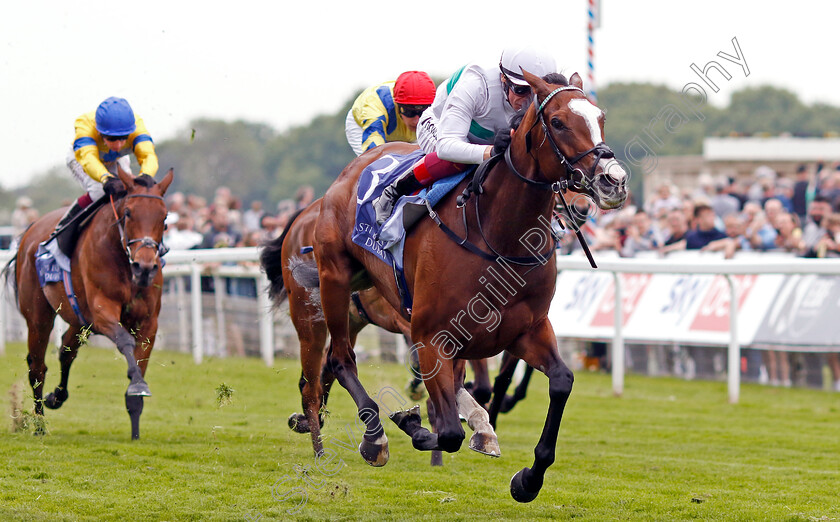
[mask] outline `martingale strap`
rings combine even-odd
[[[88,323],[82,313],[76,296],[73,287],[70,272],[64,271],[63,274],[63,280],[66,294],[71,306],[71,307],[80,323],[85,328],[90,327],[90,323]]]
[[[359,292],[351,292],[351,299],[359,314],[364,321],[375,326],[379,326],[369,315],[362,304],[361,299]]]
[[[459,236],[441,220],[439,216],[431,207],[427,201],[426,205],[430,217],[449,238],[457,244],[472,253],[486,260],[494,262],[501,258],[510,263],[520,265],[532,266],[545,264],[552,254],[556,246],[557,238],[552,234],[553,243],[551,247],[545,254],[523,257],[512,257],[488,254],[466,239],[467,237],[462,238]]]

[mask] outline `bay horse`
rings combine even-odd
[[[130,383],[125,394],[125,403],[130,418],[132,439],[139,439],[139,421],[143,408],[143,397],[152,395],[144,377],[157,332],[163,280],[161,269],[161,244],[167,210],[163,197],[173,178],[171,169],[158,184],[149,176],[134,177],[120,170],[118,174],[126,189],[126,195],[99,208],[79,235],[71,260],[71,279],[78,305],[77,315],[61,283],[49,283],[41,287],[35,265],[35,257],[39,244],[50,236],[64,209],[54,210],[35,222],[22,235],[17,253],[5,270],[7,278],[13,265],[15,272],[14,285],[18,306],[27,323],[29,380],[34,395],[36,415],[44,415],[43,407],[59,409],[69,396],[68,381],[70,368],[80,347],[90,333],[102,334],[114,342],[127,362]],[[57,313],[70,326],[63,335],[59,358],[61,369],[60,384],[43,399],[46,370],[45,353]]]
[[[621,207],[627,195],[627,175],[603,140],[604,112],[586,98],[579,75],[574,74],[568,84],[551,84],[523,70],[523,74],[536,96],[514,136],[503,161],[496,162],[487,172],[482,188],[462,205],[456,205],[456,190],[443,198],[429,220],[421,220],[406,238],[404,249],[405,280],[413,302],[410,319],[413,349],[418,351],[425,384],[436,411],[435,434],[424,428],[414,409],[392,415],[392,420],[411,437],[415,449],[457,452],[466,436],[457,416],[470,395],[463,389],[464,359],[489,358],[505,349],[548,376],[550,404],[533,465],[522,469],[510,479],[511,497],[520,502],[531,502],[540,492],[547,468],[552,464],[562,415],[573,385],[573,373],[561,359],[547,314],[556,283],[555,253],[548,231],[556,194],[568,189],[589,196],[602,210]],[[388,441],[379,419],[379,407],[359,382],[348,323],[351,291],[374,285],[395,310],[402,307],[392,268],[352,241],[359,176],[365,166],[386,153],[405,154],[406,146],[385,144],[351,162],[326,192],[316,226],[314,251],[324,317],[331,337],[327,366],[342,386],[350,393],[367,428],[359,448],[362,456],[370,465],[384,465],[388,459]]]
[[[335,376],[325,364],[327,329],[318,298],[312,299],[312,290],[299,283],[295,276],[295,270],[305,270],[302,262],[315,259],[312,252],[316,222],[321,210],[322,199],[293,214],[280,236],[264,244],[260,256],[261,264],[270,283],[269,292],[275,307],[279,307],[284,301],[289,300],[290,314],[300,342],[301,375],[299,382],[303,413],[293,413],[288,420],[289,427],[297,433],[310,433],[314,452],[317,456],[323,452],[320,430],[324,422],[324,411]],[[373,324],[392,333],[402,334],[410,345],[410,324],[381,295],[375,288],[362,289],[351,297],[352,304],[349,308],[349,332],[351,343],[355,345],[356,336],[366,325]],[[486,361],[471,361],[475,379],[472,387],[478,401],[483,404],[489,402],[492,392]],[[421,384],[416,352],[412,352],[414,359],[410,361],[410,370],[414,376],[410,386]],[[438,452],[432,454],[432,465],[442,465],[442,458]]]

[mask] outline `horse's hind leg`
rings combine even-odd
[[[61,373],[60,382],[53,392],[49,393],[44,401],[44,405],[50,409],[59,409],[69,396],[68,385],[70,367],[75,359],[82,341],[80,336],[81,328],[75,325],[71,325],[62,337],[62,346],[59,347],[59,359],[61,366]]]
[[[495,429],[497,422],[497,418],[502,408],[503,402],[510,384],[519,359],[506,352],[503,356],[501,367],[499,373],[494,382],[493,395],[489,410],[489,422]]]
[[[45,362],[45,355],[50,333],[52,328],[52,324],[46,325],[30,325],[28,331],[28,353],[26,358],[29,370],[28,375],[30,384],[33,390],[34,404],[34,410],[37,415],[43,415],[44,411],[43,390],[47,368]]]
[[[540,324],[519,340],[511,349],[514,355],[523,359],[533,367],[538,368],[545,372],[549,379],[549,395],[550,401],[546,421],[539,441],[534,451],[535,459],[532,468],[523,468],[512,477],[510,485],[512,497],[519,502],[530,502],[537,496],[542,486],[546,470],[554,461],[558,433],[566,403],[570,395],[574,379],[572,372],[559,357],[553,330],[548,319],[544,318]]]
[[[458,412],[467,420],[467,424],[474,432],[470,439],[469,448],[474,451],[493,457],[500,457],[500,450],[497,437],[489,421],[489,417],[487,412],[464,387],[459,387],[456,393],[456,400],[458,408]]]
[[[353,272],[350,260],[342,249],[343,238],[335,237],[336,231],[320,226],[323,220],[330,221],[330,215],[323,212],[319,218],[316,236],[318,240],[316,250],[320,278],[322,306],[331,338],[327,361],[329,368],[339,382],[350,394],[357,406],[359,419],[365,423],[366,430],[360,445],[360,452],[366,462],[374,466],[384,466],[389,459],[388,440],[379,418],[379,408],[375,401],[368,395],[358,378],[357,368],[349,333],[350,276]]]
[[[27,361],[29,370],[28,375],[34,398],[34,410],[37,415],[43,415],[44,411],[43,390],[47,368],[45,362],[45,355],[55,318],[55,313],[49,305],[42,294],[38,294],[32,302],[22,303],[20,308],[24,313],[28,329],[27,341],[28,347]],[[22,291],[21,296],[26,295]]]
[[[470,365],[473,370],[474,376],[471,389],[469,391],[472,396],[478,404],[484,406],[490,401],[492,393],[487,361],[486,359],[470,360]]]
[[[512,396],[505,396],[502,402],[501,413],[506,413],[512,410],[517,403],[525,398],[527,394],[527,390],[533,371],[533,367],[526,365],[525,372],[521,381],[517,386]]]

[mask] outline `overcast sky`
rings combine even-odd
[[[307,122],[316,115],[333,112],[357,89],[394,78],[405,70],[418,69],[443,78],[468,61],[494,65],[503,46],[513,43],[533,43],[553,53],[562,72],[580,71],[586,79],[587,0],[452,1],[390,2],[319,1],[299,2],[190,2],[146,0],[138,2],[7,1],[0,19],[0,148],[0,184],[7,189],[27,183],[33,175],[62,162],[73,140],[73,120],[109,96],[126,97],[157,142],[187,133],[188,122],[196,116],[266,122],[280,131]],[[636,81],[663,83],[677,89],[698,79],[689,66],[717,60],[731,76],[730,81],[712,72],[720,91],[708,93],[710,103],[725,104],[734,90],[767,83],[791,89],[807,102],[822,101],[840,105],[837,26],[840,4],[829,1],[785,4],[762,1],[705,1],[603,0],[600,28],[595,32],[595,82]],[[737,65],[716,56],[720,51],[735,56],[732,39],[736,37],[751,75]]]

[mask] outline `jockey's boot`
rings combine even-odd
[[[73,203],[65,213],[56,226],[49,239],[53,238],[66,228],[83,209],[78,200],[73,202]]]
[[[415,175],[413,168],[384,189],[381,195],[373,204],[377,224],[381,226],[391,215],[395,205],[400,196],[410,194],[426,186],[419,181]]]

